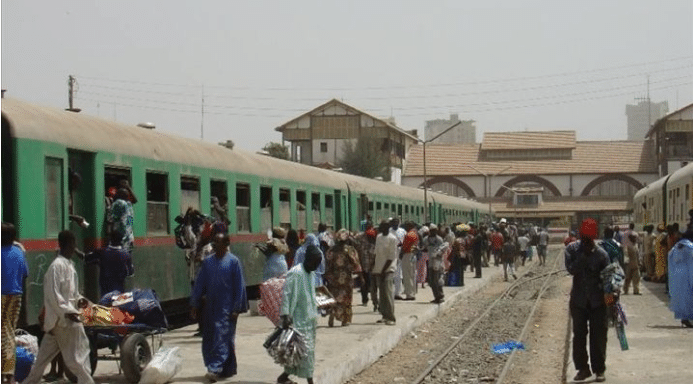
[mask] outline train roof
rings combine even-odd
[[[154,130],[118,123],[87,115],[34,105],[26,102],[6,98],[2,100],[2,115],[10,124],[12,137],[59,143],[75,149],[94,152],[99,151],[111,152],[162,161],[242,173],[250,173],[263,177],[275,178],[279,175],[284,175],[289,179],[304,183],[340,189],[345,187],[344,181],[335,173],[293,162],[256,154],[237,148],[231,149],[215,144],[196,139],[185,138]]]
[[[347,186],[354,192],[383,195],[412,200],[423,200],[423,190],[318,168],[294,162],[257,154],[237,148],[231,149],[197,139],[185,138],[163,132],[106,120],[96,117],[33,104],[5,97],[2,101],[2,117],[9,122],[11,137],[58,143],[71,148],[92,152],[104,151],[168,162],[187,164],[195,166],[256,175],[269,178],[281,178],[311,185],[318,185],[341,190]],[[486,210],[485,205],[469,200],[431,192],[429,197],[440,203],[469,206]]]
[[[672,173],[670,177],[668,182],[671,183],[676,183],[681,180],[686,178],[690,178],[693,177],[693,163],[690,163],[685,166]]]

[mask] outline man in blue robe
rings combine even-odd
[[[693,328],[693,231],[688,230],[683,237],[671,250],[668,255],[668,267],[670,302],[670,308],[674,313],[676,319],[680,319],[683,326]]]
[[[211,383],[237,374],[237,364],[235,352],[235,336],[238,314],[248,311],[248,305],[242,268],[238,258],[227,250],[230,243],[228,235],[220,233],[214,236],[213,243],[215,254],[204,259],[194,285],[190,302],[192,319],[197,318],[202,297],[205,296],[202,333],[202,349],[203,359],[208,372],[205,376]]]

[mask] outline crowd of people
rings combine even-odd
[[[351,324],[354,288],[360,288],[361,305],[373,307],[381,316],[377,324],[396,325],[395,306],[397,301],[415,301],[418,290],[429,286],[433,294],[432,303],[439,304],[445,301],[443,286],[464,286],[466,271],[481,279],[484,267],[503,267],[505,281],[517,277],[516,270],[536,256],[539,264],[545,264],[549,235],[545,228],[521,226],[503,219],[488,226],[471,222],[441,226],[431,223],[419,224],[394,218],[375,224],[365,219],[361,231],[356,233],[343,229],[333,232],[324,224],[319,224],[317,233],[304,233],[293,229],[273,228],[267,241],[256,245],[266,257],[262,279],[283,278],[285,282],[281,293],[280,327],[293,326],[304,335],[309,352],[299,366],[288,368],[276,379],[278,383],[294,383],[289,375],[301,377],[312,383],[317,317],[328,316],[328,325],[332,328],[337,320],[344,326]],[[667,284],[671,297],[671,308],[684,326],[693,327],[693,299],[690,294],[693,266],[693,229],[681,234],[674,225],[669,228],[646,226],[644,234],[638,234],[632,225],[622,233],[618,227],[605,227],[602,240],[598,239],[596,222],[586,219],[578,233],[571,232],[564,240],[566,268],[574,277],[570,303],[574,337],[573,357],[578,373],[576,380],[586,379],[595,371],[598,381],[604,381],[607,319],[611,308],[624,294],[640,295],[640,279]],[[224,219],[200,225],[197,232],[206,233],[202,249],[199,234],[193,233],[188,257],[191,263],[191,316],[199,320],[203,355],[209,382],[236,375],[235,335],[238,316],[249,308],[241,262],[229,250],[230,239]],[[88,344],[79,315],[77,275],[70,257],[77,253],[74,234],[68,230],[59,234],[59,249],[44,278],[44,336],[35,364],[24,383],[38,382],[48,364],[59,354],[81,384],[93,382],[89,373]],[[123,189],[114,196],[109,245],[87,255],[86,261],[101,264],[100,286],[102,293],[124,289],[124,279],[132,273],[131,196]],[[24,280],[29,272],[13,224],[3,223],[2,256],[2,327],[3,331],[2,360],[3,380],[11,380],[14,346],[10,343],[16,324]],[[334,305],[318,307],[315,288],[323,286],[333,295]],[[192,211],[181,220],[189,224],[198,219]]]

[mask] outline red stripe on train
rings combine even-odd
[[[24,239],[21,242],[27,251],[35,251],[54,250],[59,248],[57,239]],[[135,247],[163,246],[170,245],[175,245],[175,238],[172,236],[165,236],[167,237],[135,238]],[[261,234],[239,234],[230,236],[231,243],[261,242],[267,240],[267,235],[263,233]],[[90,238],[84,240],[84,249],[95,249],[106,244],[106,239],[102,238]]]

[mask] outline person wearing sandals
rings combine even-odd
[[[305,249],[305,260],[301,263],[297,264],[288,271],[283,291],[283,296],[281,310],[282,327],[287,330],[291,325],[304,336],[308,351],[307,355],[297,367],[285,367],[283,372],[277,379],[277,384],[297,384],[288,377],[294,375],[307,379],[308,384],[313,384],[313,377],[315,361],[315,343],[318,313],[315,291],[315,271],[322,262],[322,253],[318,247],[310,245]]]

